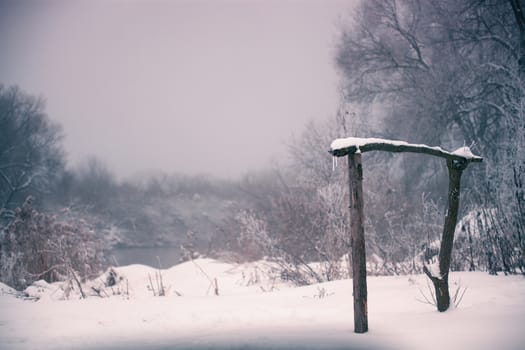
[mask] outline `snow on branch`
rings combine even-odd
[[[337,139],[332,142],[329,153],[336,157],[340,157],[355,153],[362,153],[372,151],[407,152],[427,154],[451,160],[473,162],[481,162],[483,158],[475,155],[471,151],[469,147],[462,147],[452,152],[447,151],[439,147],[434,147],[423,144],[412,144],[402,141],[374,138],[363,138],[349,137]]]

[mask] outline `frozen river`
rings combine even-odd
[[[159,267],[158,259],[160,259],[161,266],[164,268],[168,268],[175,265],[180,262],[181,254],[180,248],[176,247],[136,247],[132,248],[114,248],[109,254],[110,262],[114,265],[113,256],[119,266],[124,266],[134,264],[142,264],[157,268]]]

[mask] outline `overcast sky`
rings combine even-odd
[[[154,170],[192,174],[203,173],[224,177],[236,177],[249,170],[255,170],[285,156],[289,137],[300,133],[309,119],[322,120],[334,114],[338,103],[338,80],[333,59],[340,20],[348,16],[353,0],[270,1],[266,0],[192,1],[73,1],[0,1],[0,83],[7,85],[17,84],[26,92],[44,97],[47,101],[46,110],[50,117],[62,124],[66,137],[64,141],[70,164],[74,164],[87,156],[96,155],[121,177]]]

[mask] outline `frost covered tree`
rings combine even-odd
[[[419,0],[362,1],[354,19],[342,32],[336,60],[343,77],[345,101],[361,104],[368,103],[384,106],[381,131],[389,138],[398,138],[455,149],[465,144],[473,146],[475,151],[484,156],[485,162],[468,177],[467,185],[475,185],[476,191],[466,192],[466,200],[473,207],[485,207],[494,223],[481,239],[490,242],[485,253],[491,269],[510,272],[523,271],[524,250],[523,235],[523,200],[524,156],[522,139],[524,130],[523,107],[523,84],[525,33],[522,1],[478,0],[449,0],[441,1]],[[408,180],[406,190],[421,194],[444,168],[433,170],[426,163],[403,169]]]
[[[22,205],[25,199],[29,194],[41,193],[50,190],[51,186],[63,169],[64,163],[64,157],[61,146],[61,130],[58,124],[52,123],[44,112],[44,105],[43,100],[27,95],[17,87],[6,87],[0,84],[0,227],[14,218],[14,209]]]

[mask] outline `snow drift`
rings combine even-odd
[[[68,300],[62,300],[61,285],[37,283],[25,291],[33,301],[17,297],[15,291],[4,285],[0,285],[0,349],[7,349],[444,349],[520,349],[525,342],[522,328],[525,321],[525,279],[521,276],[492,276],[479,272],[451,273],[451,286],[460,285],[468,290],[459,308],[443,313],[436,312],[434,307],[420,302],[421,292],[428,293],[426,277],[422,275],[398,277],[368,277],[370,332],[363,335],[353,334],[352,285],[350,279],[296,288],[283,283],[273,277],[271,266],[264,262],[248,264],[230,264],[208,259],[198,259],[160,271],[140,264],[116,268],[118,283],[106,288],[107,296],[101,297],[92,291],[89,298],[80,300],[78,294],[71,293]],[[155,273],[160,273],[167,290],[166,297],[154,296],[149,285]],[[85,284],[85,289],[103,282],[107,273]],[[219,297],[209,287],[215,278],[219,287]]]

